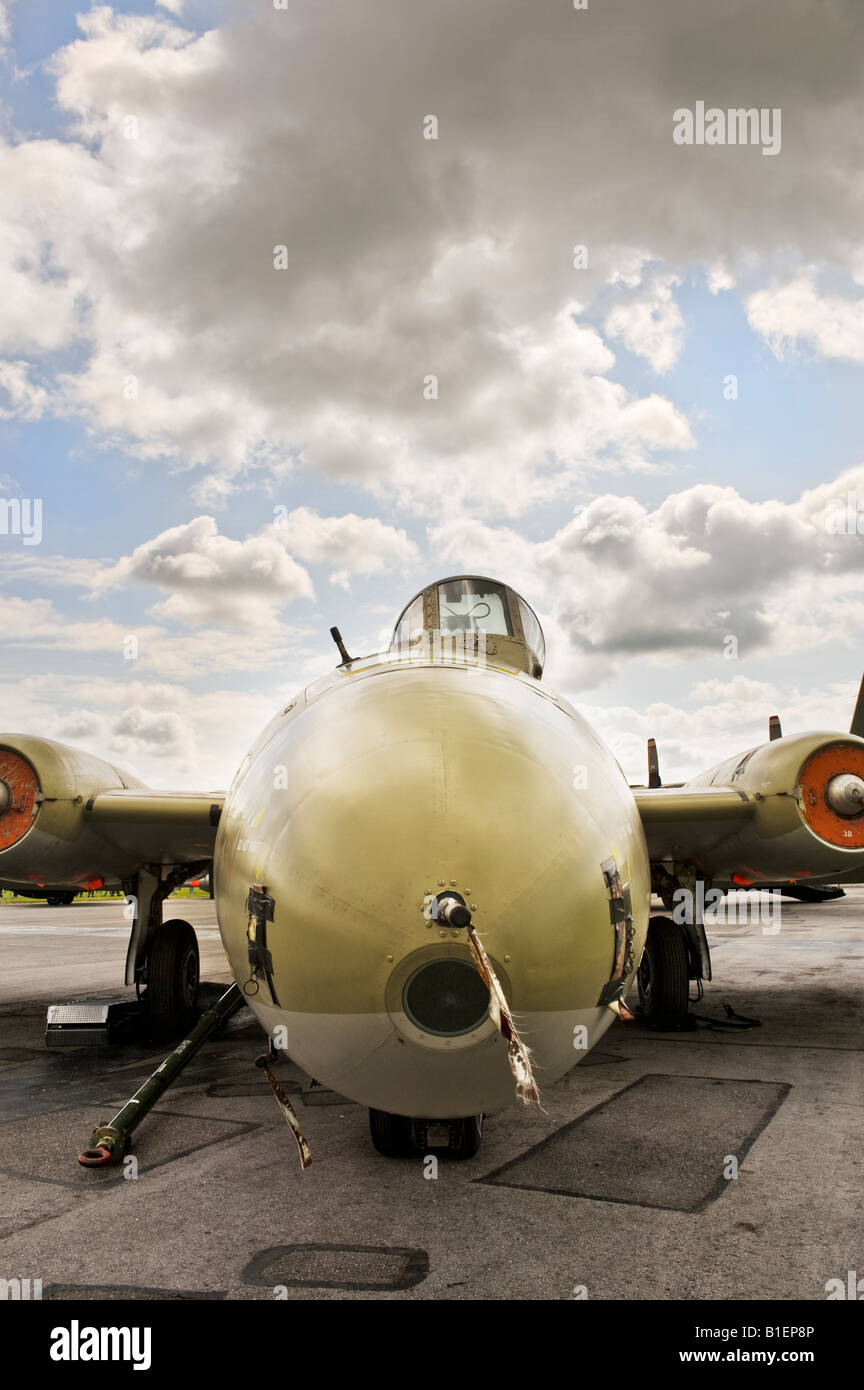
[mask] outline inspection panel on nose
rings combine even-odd
[[[493,659],[495,665],[511,667],[540,679],[545,659],[545,643],[539,621],[530,606],[510,587],[488,578],[477,576],[455,576],[429,585],[407,605],[396,624],[390,648],[402,654],[454,655],[457,647],[460,658]]]

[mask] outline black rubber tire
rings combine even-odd
[[[154,1038],[167,1039],[181,1036],[195,1021],[200,971],[198,943],[194,929],[185,920],[173,919],[158,925],[151,941],[147,959],[147,987],[145,997],[151,1029]]]
[[[650,921],[644,952],[637,975],[639,998],[642,1019],[654,1030],[668,1030],[682,1027],[686,1022],[689,1009],[689,960],[685,928],[671,918],[653,917]]]
[[[452,1158],[459,1160],[469,1159],[477,1155],[482,1138],[483,1128],[483,1114],[459,1118],[451,1121],[451,1137],[449,1153]]]
[[[69,905],[74,901],[75,893],[67,890],[46,895],[46,903],[51,906]]]
[[[369,1113],[370,1130],[373,1143],[377,1151],[386,1157],[399,1158],[409,1157],[416,1152],[413,1134],[413,1124],[411,1118],[370,1108]]]

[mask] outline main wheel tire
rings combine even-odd
[[[173,919],[159,925],[153,935],[147,959],[147,987],[145,999],[154,1036],[163,1039],[179,1036],[190,1027],[195,1018],[199,983],[199,953],[196,935],[191,925],[183,920]]]
[[[483,1130],[483,1114],[465,1117],[451,1121],[451,1137],[449,1149],[450,1156],[458,1160],[470,1159],[476,1155],[480,1146]]]
[[[401,1158],[411,1156],[415,1150],[412,1118],[370,1108],[369,1113],[370,1132],[376,1150],[386,1157]]]
[[[686,935],[683,926],[669,918],[655,917],[650,920],[645,947],[637,974],[638,990],[642,1017],[651,1028],[658,1030],[668,1030],[681,1027],[686,1021],[689,1008],[689,960]]]
[[[51,906],[70,905],[74,900],[75,895],[74,891],[62,891],[49,894],[46,897],[46,903]]]

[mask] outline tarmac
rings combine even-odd
[[[43,1299],[170,1299],[825,1300],[827,1282],[864,1269],[864,1084],[864,887],[855,887],[843,899],[812,906],[784,899],[779,931],[756,920],[710,925],[714,972],[691,1031],[662,1034],[617,1021],[595,1050],[556,1085],[541,1089],[543,1109],[516,1107],[488,1118],[480,1151],[472,1161],[385,1160],[371,1147],[366,1110],[316,1085],[291,1063],[277,1067],[313,1153],[312,1167],[301,1171],[296,1146],[256,1060],[265,1037],[246,1009],[202,1050],[141,1126],[125,1167],[86,1171],[75,1161],[96,1123],[107,1121],[162,1059],[159,1048],[134,1044],[46,1050],[43,1038],[47,1005],[73,999],[130,997],[121,984],[129,928],[119,900],[57,907],[0,904],[0,1279],[41,1279]],[[166,914],[187,917],[198,931],[204,979],[216,986],[231,981],[209,900],[174,899]],[[761,1025],[722,1028],[727,1001],[737,1015]]]

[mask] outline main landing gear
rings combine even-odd
[[[198,943],[194,928],[186,920],[172,919],[158,924],[151,936],[146,962],[146,989],[142,996],[152,1036],[164,1040],[184,1034],[195,1020],[200,972]]]
[[[638,991],[642,1019],[653,1029],[667,1031],[686,1027],[689,1009],[689,995],[691,972],[688,936],[684,926],[667,917],[656,916],[651,918],[642,959],[637,974]]]
[[[127,905],[123,915],[132,917],[132,930],[127,954],[125,984],[135,986],[136,1000],[72,1001],[49,1008],[45,1038],[46,1046],[99,1046],[123,1040],[165,1042],[184,1037],[197,1021],[200,969],[198,941],[191,923],[177,918],[162,920],[164,898],[189,874],[186,864],[166,873],[143,870],[124,886]]]
[[[400,1158],[429,1153],[441,1153],[458,1160],[474,1157],[479,1150],[483,1129],[483,1114],[447,1120],[416,1119],[370,1108],[369,1116],[372,1139],[377,1151],[387,1157]]]
[[[139,1000],[144,1008],[143,1024],[152,1038],[159,1040],[175,1039],[186,1033],[198,1015],[199,953],[195,931],[189,922],[174,917],[163,921],[163,904],[173,889],[185,880],[193,870],[210,867],[206,864],[178,866],[166,872],[142,870],[124,888],[133,912],[133,923],[126,963],[126,984],[135,984]]]

